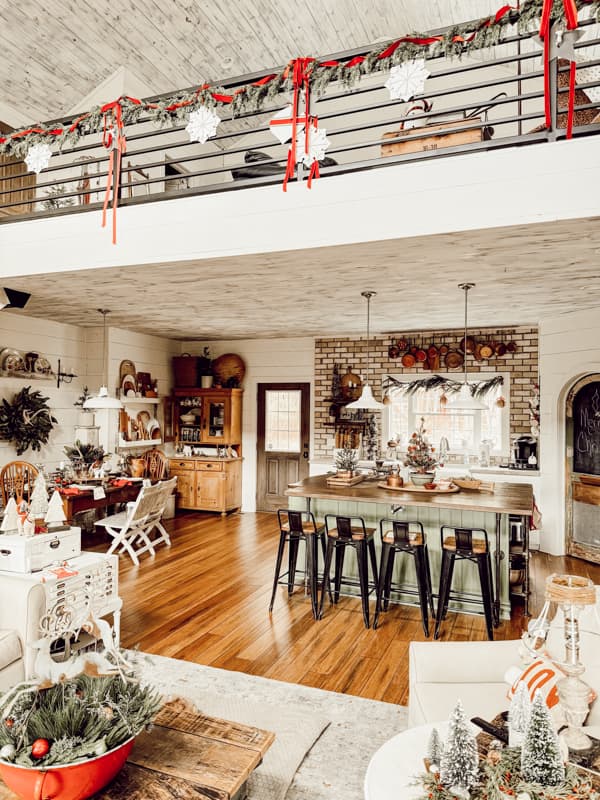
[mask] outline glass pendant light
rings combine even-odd
[[[378,410],[385,408],[384,404],[376,400],[373,395],[372,389],[369,383],[370,367],[370,301],[372,297],[376,295],[376,292],[370,291],[361,292],[361,296],[366,298],[367,302],[367,359],[366,380],[363,386],[361,395],[359,399],[348,404],[345,408],[352,409]]]
[[[461,283],[458,288],[464,291],[465,304],[464,317],[464,378],[463,383],[460,389],[454,397],[448,401],[446,407],[455,410],[463,410],[467,411],[484,410],[488,408],[484,403],[473,396],[467,380],[467,364],[468,346],[467,342],[468,322],[468,293],[470,289],[474,288],[475,283]]]
[[[106,309],[97,309],[99,313],[103,315],[103,384],[100,388],[97,395],[90,398],[84,402],[83,409],[97,410],[102,409],[120,409],[123,407],[121,401],[117,398],[110,395],[107,388],[108,380],[107,376],[108,368],[106,357],[106,318],[110,311]]]

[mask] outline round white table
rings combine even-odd
[[[448,725],[447,721],[410,728],[398,734],[383,744],[373,756],[369,763],[365,777],[364,788],[365,800],[414,800],[424,793],[423,787],[415,784],[415,776],[426,770],[423,760],[427,753],[428,742],[433,728],[437,728],[442,740],[446,738]]]

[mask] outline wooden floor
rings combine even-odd
[[[377,630],[365,630],[358,598],[343,598],[336,608],[326,603],[323,620],[314,622],[309,600],[299,588],[289,600],[285,588],[280,586],[273,614],[268,613],[278,535],[276,515],[261,513],[238,514],[228,517],[197,513],[182,515],[166,523],[173,540],[172,548],[160,547],[154,559],[143,556],[139,567],[134,567],[127,556],[121,556],[120,593],[124,602],[122,621],[122,645],[152,653],[257,675],[406,705],[408,690],[408,644],[414,640],[424,640],[419,610],[392,604]],[[531,563],[532,581],[531,610],[541,608],[545,576],[554,571],[584,574],[600,584],[600,567],[577,559],[553,557],[534,552]],[[442,640],[482,640],[486,638],[483,620],[480,616],[450,613],[443,626]],[[519,638],[525,620],[520,608],[495,631],[498,639]],[[85,539],[86,549],[107,550],[107,540]]]

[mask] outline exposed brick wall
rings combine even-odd
[[[538,369],[538,327],[515,327],[492,329],[470,329],[469,334],[479,342],[486,341],[516,342],[517,350],[514,354],[508,353],[504,357],[475,362],[472,356],[468,356],[468,373],[500,372],[510,373],[510,435],[530,434],[529,406],[527,401],[532,395],[533,385],[539,382]],[[341,375],[349,365],[355,373],[364,376],[366,370],[367,350],[365,338],[353,339],[324,338],[315,340],[315,381],[314,454],[316,458],[330,457],[332,453],[334,429],[329,425],[334,421],[329,412],[331,401],[331,387],[334,364],[338,364]],[[434,373],[420,366],[409,369],[403,369],[400,359],[389,359],[388,348],[392,340],[404,338],[412,344],[425,347],[433,343],[437,346],[444,344],[456,350],[463,336],[463,329],[449,329],[445,330],[398,333],[384,337],[378,337],[371,340],[371,382],[375,396],[381,398],[383,377],[388,373],[397,374],[420,372],[425,377]],[[454,372],[459,380],[464,368],[449,370],[442,364],[440,372]]]

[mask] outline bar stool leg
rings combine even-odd
[[[375,542],[373,538],[370,538],[367,543],[371,565],[373,577],[373,582],[376,587],[378,584],[378,577],[377,558],[376,553]]]
[[[335,546],[335,568],[334,591],[334,604],[337,604],[339,601],[345,553],[345,546],[337,544]]]
[[[373,622],[373,627],[375,630],[378,626],[379,615],[381,610],[382,600],[385,588],[385,578],[387,574],[387,568],[390,552],[394,548],[384,541],[382,544],[381,561],[379,573],[379,579],[377,585],[377,590],[375,614]]]
[[[430,564],[427,545],[424,545],[424,556],[426,568],[427,585],[428,589],[429,600],[430,614],[433,620],[435,618],[431,575]]]
[[[429,594],[427,583],[426,567],[424,550],[424,546],[415,546],[413,550],[417,577],[417,582],[423,629],[426,637],[430,636],[429,635],[428,606]]]
[[[370,626],[369,613],[368,561],[366,545],[365,541],[360,541],[356,543],[356,548],[359,576],[360,588],[364,623],[367,630]]]
[[[307,558],[307,568],[311,601],[311,606],[314,620],[319,620],[318,597],[318,590],[317,586],[318,578],[318,553],[316,537],[314,534],[309,534],[305,538]]]
[[[299,536],[290,533],[289,544],[289,560],[288,583],[288,595],[292,595],[294,588],[295,578],[297,563],[299,544]]]
[[[334,547],[335,547],[334,542],[328,538],[325,558],[324,567],[323,579],[318,613],[319,619],[322,619],[325,593],[328,587],[331,600],[330,582],[329,575],[333,553]]]
[[[442,560],[437,613],[434,634],[434,639],[439,639],[439,629],[447,607],[451,584],[454,560],[454,553],[444,549],[442,552]]]
[[[395,547],[391,546],[390,552],[385,575],[385,579],[383,599],[383,610],[387,613],[389,606],[391,587],[396,551]]]
[[[324,563],[326,558],[327,546],[327,537],[324,531],[317,535],[319,536],[323,557]],[[329,596],[330,602],[333,603],[333,594],[332,594],[330,578],[329,574],[325,575],[324,572],[324,577],[327,581],[327,588]],[[318,572],[318,557],[317,559],[317,574]]]
[[[442,620],[446,620],[449,602],[449,597],[452,585],[454,568],[455,566],[455,553],[451,551],[447,554],[449,555],[448,578],[446,591],[444,594],[444,598],[442,610]],[[439,605],[439,598],[438,603]]]
[[[279,578],[283,557],[286,539],[286,535],[284,532],[280,532],[280,539],[278,549],[272,593],[269,608],[269,613],[272,612],[276,595]]]
[[[489,552],[477,558],[481,588],[488,638],[489,640],[493,640],[493,606],[492,597],[493,591],[491,577],[491,561]]]

